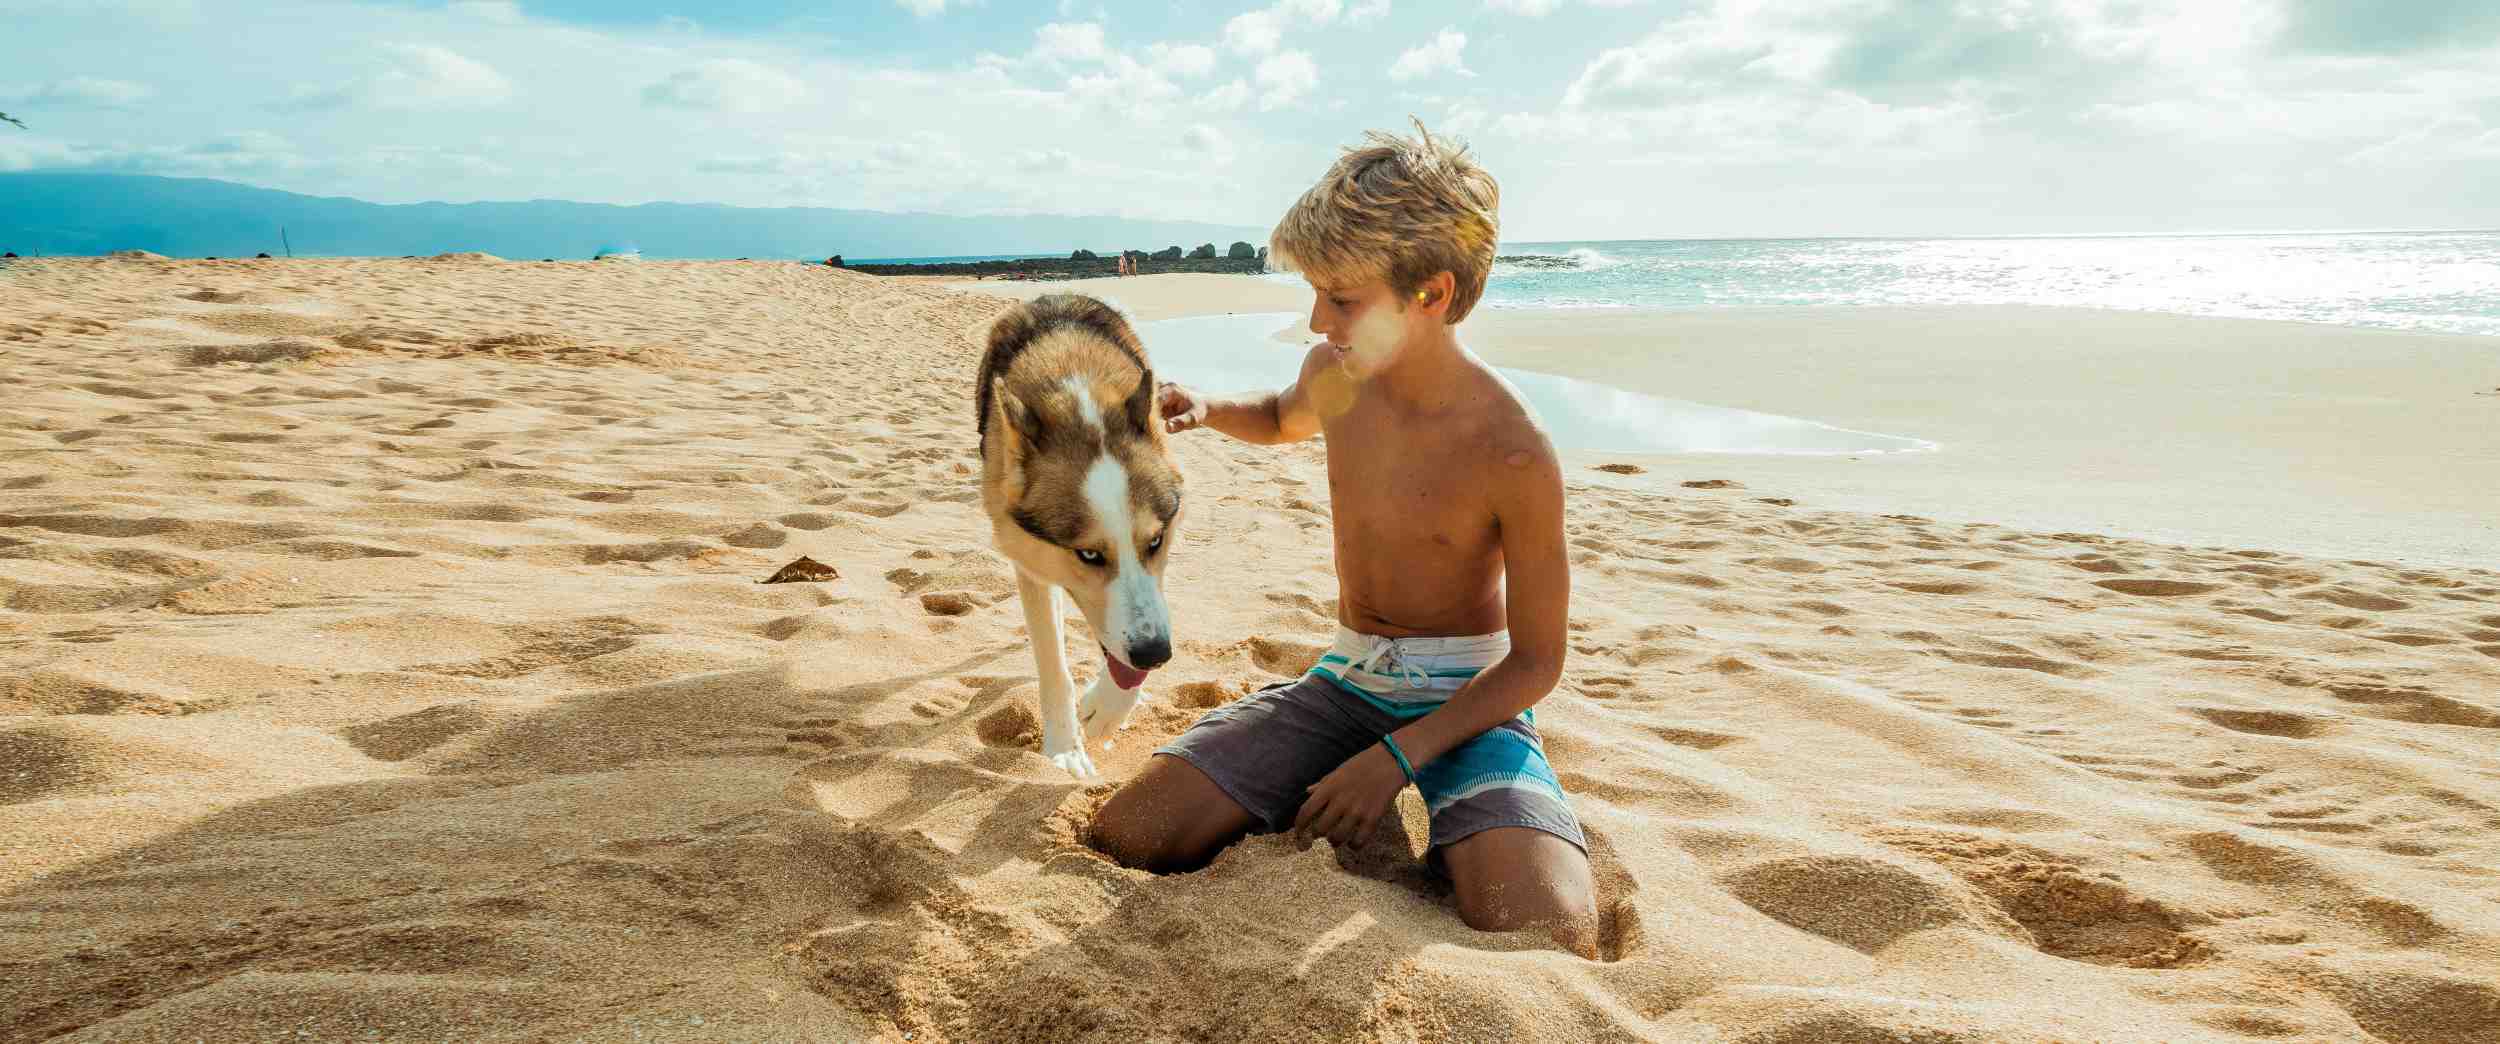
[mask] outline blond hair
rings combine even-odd
[[[1284,270],[1301,272],[1321,286],[1338,287],[1383,280],[1403,297],[1439,271],[1452,272],[1456,285],[1446,322],[1460,323],[1479,300],[1497,250],[1499,189],[1495,179],[1469,156],[1465,144],[1433,137],[1418,120],[1414,138],[1379,131],[1367,132],[1363,145],[1349,146],[1327,173],[1293,205],[1270,234],[1271,252]]]

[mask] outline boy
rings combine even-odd
[[[1364,840],[1411,781],[1430,808],[1431,854],[1452,880],[1461,917],[1480,931],[1545,927],[1565,949],[1593,955],[1594,893],[1582,832],[1544,756],[1530,708],[1557,684],[1565,653],[1569,586],[1560,467],[1551,445],[1513,388],[1458,343],[1453,329],[1479,300],[1496,251],[1498,185],[1462,149],[1432,138],[1418,126],[1415,139],[1374,132],[1344,155],[1277,225],[1271,247],[1315,289],[1310,328],[1326,340],[1310,349],[1295,383],[1276,393],[1220,400],[1168,385],[1160,405],[1170,432],[1206,427],[1247,442],[1270,445],[1325,434],[1340,589],[1338,640],[1305,677],[1217,708],[1164,748],[1104,806],[1091,828],[1093,844],[1126,865],[1164,872],[1195,870],[1252,829],[1327,837],[1340,846]]]

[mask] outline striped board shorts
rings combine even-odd
[[[1308,787],[1395,729],[1439,707],[1470,680],[1509,652],[1508,635],[1385,639],[1340,627],[1335,645],[1300,679],[1269,687],[1214,709],[1156,753],[1182,758],[1201,771],[1272,833],[1290,829]],[[1527,827],[1560,837],[1585,850],[1585,837],[1543,752],[1531,709],[1416,769],[1417,784],[1429,813],[1431,848],[1438,849],[1490,828]]]

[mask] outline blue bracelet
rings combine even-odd
[[[1415,772],[1408,758],[1397,745],[1391,736],[1384,734],[1380,741],[1391,754],[1411,785],[1417,785]]]

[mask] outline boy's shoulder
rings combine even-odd
[[[1478,417],[1487,436],[1508,441],[1533,442],[1551,452],[1550,442],[1540,420],[1517,387],[1494,367],[1471,353],[1467,356],[1472,374],[1482,393]]]
[[[1474,359],[1486,388],[1479,438],[1487,461],[1499,461],[1498,471],[1534,487],[1559,479],[1560,467],[1559,455],[1545,427],[1515,385],[1487,363]]]

